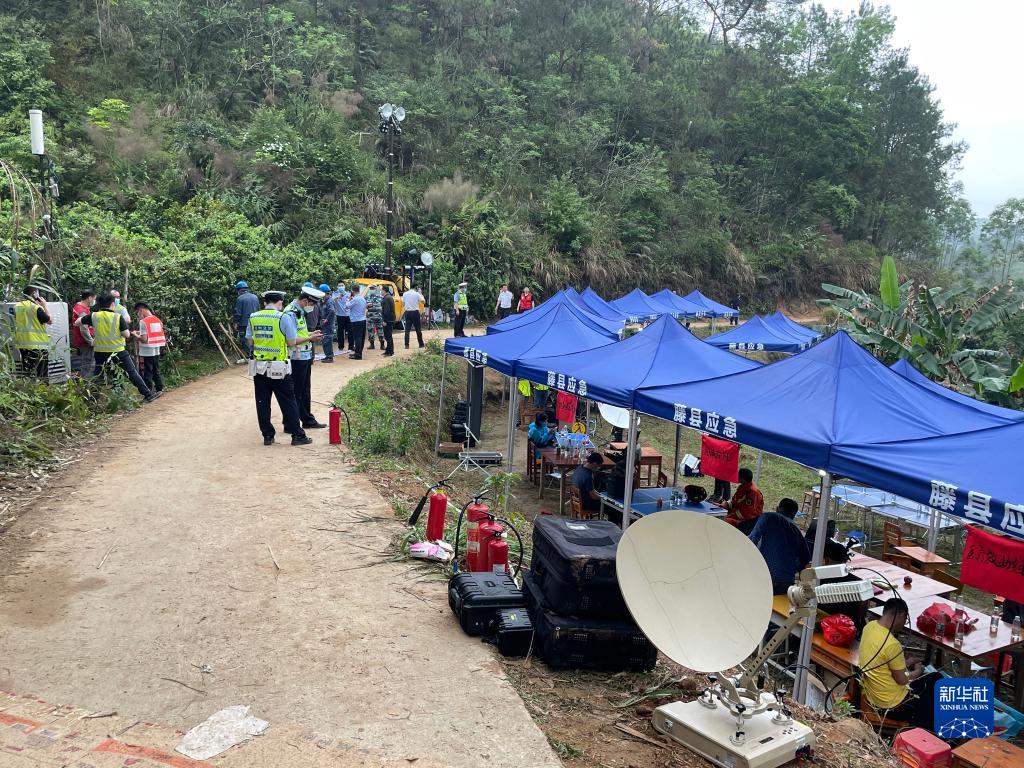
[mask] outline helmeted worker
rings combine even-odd
[[[291,445],[306,445],[312,442],[301,426],[292,377],[292,362],[289,358],[289,349],[310,342],[310,335],[299,335],[293,314],[283,312],[284,292],[269,290],[262,294],[265,308],[250,314],[246,337],[253,345],[253,358],[249,362],[249,374],[253,379],[258,423],[266,446],[273,445],[276,433],[271,418],[271,394],[275,396],[283,417],[285,431],[291,434]]]
[[[467,282],[464,281],[459,283],[458,289],[455,293],[453,299],[454,319],[453,323],[454,327],[454,337],[465,337],[464,329],[468,313],[468,307]]]
[[[138,343],[138,355],[141,366],[141,374],[144,381],[151,390],[161,393],[164,389],[160,369],[162,350],[166,345],[166,333],[162,322],[145,302],[137,302],[134,306],[139,326],[138,330],[131,333]]]
[[[252,352],[251,343],[247,338],[249,316],[260,309],[260,303],[255,294],[251,293],[247,281],[239,280],[235,285],[237,296],[234,309],[234,322],[240,348],[250,357]]]
[[[48,377],[48,360],[50,343],[46,327],[52,322],[45,300],[41,297],[37,288],[27,285],[23,291],[24,298],[14,306],[14,340],[20,359],[20,369],[23,375],[44,379]]]
[[[136,368],[131,356],[126,349],[126,339],[131,336],[129,323],[124,318],[120,306],[115,304],[115,298],[109,291],[99,297],[91,313],[80,317],[76,322],[80,327],[89,325],[93,330],[93,345],[95,356],[95,366],[94,377],[104,375],[107,360],[113,360],[122,370],[144,398],[146,402],[150,402],[162,396],[163,392],[153,391],[142,378]]]
[[[304,428],[323,428],[327,425],[317,421],[311,410],[311,375],[314,358],[313,342],[322,340],[322,332],[308,325],[308,316],[312,315],[316,306],[325,296],[324,292],[310,285],[304,285],[301,289],[299,296],[285,307],[284,313],[294,318],[297,335],[306,340],[290,347],[289,354],[291,361],[291,373],[300,422]]]

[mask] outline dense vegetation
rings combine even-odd
[[[877,272],[879,253],[891,253],[925,273],[947,258],[965,209],[949,179],[962,147],[953,142],[927,81],[890,42],[893,18],[869,7],[847,19],[792,0],[509,0],[299,1],[269,3],[253,0],[54,0],[44,3],[8,0],[0,24],[0,156],[35,179],[25,112],[35,106],[46,112],[49,151],[60,175],[62,245],[45,258],[59,288],[115,284],[162,307],[168,325],[187,341],[200,333],[188,297],[224,306],[233,280],[245,276],[260,288],[349,275],[382,256],[385,170],[375,108],[387,100],[409,111],[397,152],[397,251],[424,245],[439,255],[436,293],[448,294],[460,273],[469,277],[475,312],[489,311],[500,279],[550,290],[568,281],[614,294],[632,287],[694,288],[751,306],[817,293],[822,280],[858,289]],[[13,244],[25,255],[39,257],[38,231],[23,225]]]

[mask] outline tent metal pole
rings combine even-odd
[[[760,449],[758,449],[756,469],[755,468],[754,480],[755,484],[760,485],[760,480],[763,462],[763,451]]]
[[[438,413],[434,444],[435,448],[434,452],[435,460],[438,456],[439,450],[439,442],[444,399],[445,384],[447,363],[447,354],[442,351],[442,377],[440,389]]]
[[[679,452],[680,446],[682,426],[677,423],[675,430],[674,465],[673,463],[673,487],[677,487],[678,483]]]
[[[506,471],[507,475],[505,485],[504,496],[503,513],[507,516],[510,491],[510,480],[514,465],[515,425],[516,395],[518,383],[518,377],[509,377],[509,408],[507,424],[508,433],[506,457]]]
[[[711,334],[714,334],[716,331],[716,317],[712,316],[710,326]]]
[[[931,507],[931,516],[928,530],[927,547],[928,551],[934,553],[937,546],[937,541],[942,514],[939,510]]]
[[[812,559],[812,565],[816,567],[822,564],[827,533],[828,512],[831,498],[832,473],[821,471],[821,491]],[[794,692],[798,702],[802,704],[807,704],[807,674],[810,662],[814,622],[812,618],[806,620],[802,626],[801,639],[798,653]],[[816,616],[816,600],[812,600],[810,604],[812,617]]]
[[[626,468],[622,519],[621,524],[623,531],[628,527],[631,513],[631,506],[635,473],[636,451],[638,420],[636,411],[632,409],[629,412],[630,416],[627,447]]]

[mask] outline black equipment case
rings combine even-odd
[[[524,607],[517,609],[503,609],[499,611],[496,627],[496,644],[501,654],[507,657],[519,657],[527,655],[533,638],[534,628],[528,612]]]
[[[449,582],[448,593],[449,605],[466,634],[476,636],[492,634],[498,618],[498,613],[501,609],[512,608],[523,608],[525,604],[523,594],[509,575],[484,572],[462,572],[452,577]]]
[[[588,618],[571,618],[556,614],[548,606],[530,572],[524,572],[524,596],[535,627],[534,652],[551,667],[609,671],[648,671],[654,668],[658,651],[634,623]]]
[[[566,615],[617,620],[629,620],[630,616],[619,588],[615,568],[615,553],[621,534],[620,527],[611,522],[599,520],[574,520],[549,516],[540,516],[535,521],[533,535],[532,576],[549,606],[560,615]]]

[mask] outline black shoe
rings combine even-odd
[[[308,429],[312,428],[317,429],[322,428],[326,428],[327,426],[326,424],[315,421],[308,423],[303,423],[302,425],[304,429]]]
[[[382,354],[384,355],[383,356],[389,357],[390,356],[394,356],[394,352],[386,352]]]
[[[352,360],[359,360],[363,359],[362,355],[358,355],[352,354],[349,359]]]
[[[371,350],[375,349],[374,343],[372,341],[369,345],[369,349]]]
[[[152,402],[157,399],[163,396],[163,391],[156,391],[145,397],[144,400],[146,402]]]
[[[325,358],[320,362],[325,363],[331,363],[335,362],[333,357],[329,358]]]
[[[272,435],[271,437],[264,437],[264,442],[262,443],[266,446],[269,446],[273,444],[274,444],[275,439]]]
[[[404,348],[408,350],[410,348],[408,344],[406,344]]]
[[[307,445],[313,443],[313,439],[305,435],[299,437],[293,436],[291,442],[291,446],[296,446]]]
[[[421,343],[421,344],[418,345],[421,349],[425,347],[425,345]]]

